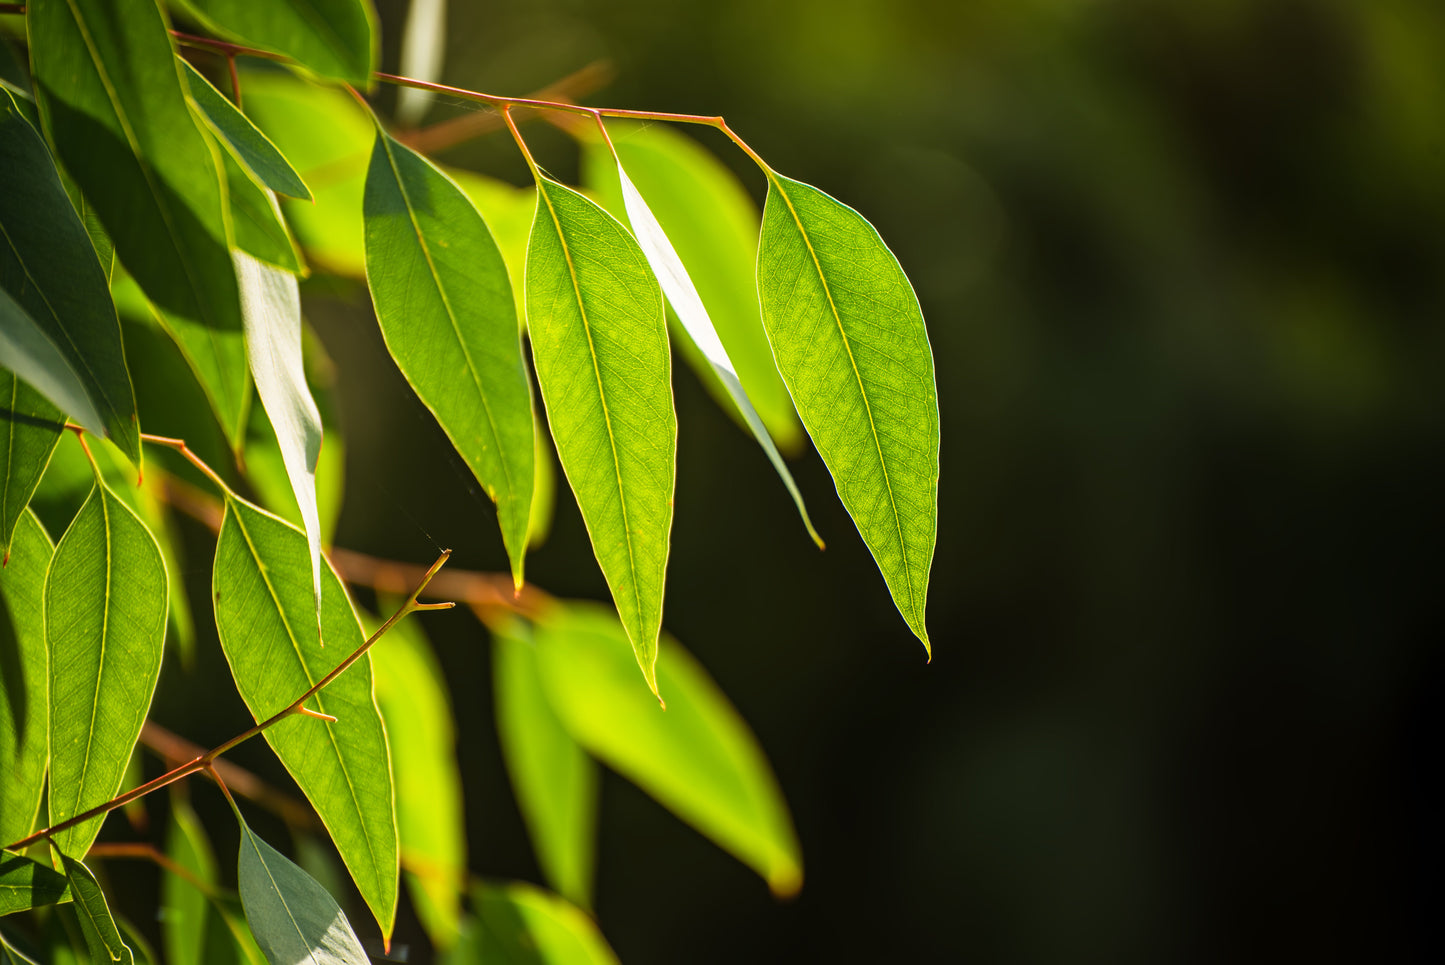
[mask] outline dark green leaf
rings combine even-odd
[[[15,946],[4,934],[0,931],[0,965],[39,965],[35,960]]]
[[[115,260],[114,247],[94,207],[85,198],[78,185],[62,169],[57,169],[64,187],[90,238],[108,285],[112,278]]]
[[[91,871],[79,860],[62,853],[62,861],[74,898],[74,908],[91,955],[94,965],[108,961],[134,965],[135,959],[132,951],[124,941],[108,906],[105,896]]]
[[[45,576],[53,551],[51,541],[31,510],[20,515],[8,559],[0,573],[0,776],[0,844],[22,839],[32,832],[39,809],[49,753],[48,732],[48,661],[43,622],[43,593]]]
[[[4,467],[4,475],[0,482],[0,550],[8,561],[14,531],[40,482],[63,430],[64,415],[33,388],[10,372],[0,370],[0,466]]]
[[[431,410],[496,507],[515,583],[521,586],[531,499],[533,495],[534,454],[532,406],[508,273],[500,252],[480,215],[454,183],[424,159],[379,130],[373,152],[365,196],[367,275],[380,325],[390,353],[416,393]]]
[[[70,414],[75,421],[93,433],[103,432],[104,424],[99,412],[95,409],[85,383],[71,363],[36,321],[4,289],[0,287],[0,364],[27,382],[43,397]]]
[[[369,0],[184,0],[218,34],[242,43],[288,56],[317,74],[369,88],[377,56],[376,17]]]
[[[281,194],[309,201],[313,199],[310,191],[290,163],[260,129],[187,61],[180,59],[191,97],[211,128],[234,156],[259,184]]]
[[[607,965],[616,965],[617,958],[588,915],[560,898],[526,883],[516,882],[505,884],[481,884],[473,891],[473,903],[478,921],[472,923],[461,943],[443,960],[443,965]]]
[[[0,916],[6,915],[36,907],[70,900],[70,887],[65,876],[40,863],[11,851],[0,851]]]
[[[538,379],[559,457],[581,511],[599,562],[648,685],[657,693],[654,671],[673,509],[676,427],[670,378],[671,364],[660,291],[642,252],[626,229],[581,194],[539,176],[537,209],[528,254],[526,276],[528,324]]]
[[[229,191],[235,247],[262,261],[295,274],[302,274],[302,262],[275,198],[269,191],[256,185],[228,154],[222,158]]]
[[[879,566],[895,602],[910,627],[928,649],[925,613],[929,574],[936,541],[939,462],[939,418],[932,356],[918,300],[896,259],[863,216],[814,188],[771,172],[758,255],[758,283],[763,319],[779,366],[803,422],[834,479],[842,501]]]
[[[102,484],[98,484],[56,546],[45,584],[45,615],[50,674],[50,824],[57,824],[112,798],[119,789],[151,701],[160,669],[167,609],[167,575],[157,543],[133,510]],[[85,854],[101,828],[102,815],[55,835],[51,841],[65,854]]]

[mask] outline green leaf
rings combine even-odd
[[[39,965],[36,961],[13,945],[3,932],[0,932],[0,965]]]
[[[939,460],[939,418],[932,356],[919,303],[903,271],[874,228],[855,211],[810,186],[771,173],[758,254],[758,284],[763,319],[779,366],[804,424],[835,481],[838,493],[874,558],[905,621],[932,654],[924,619],[929,577],[936,539]]]
[[[216,861],[198,817],[187,802],[174,796],[171,803],[171,822],[167,834],[166,854],[177,866],[190,872],[195,881],[174,873],[163,876],[161,898],[161,929],[168,965],[201,965],[210,961],[206,956],[207,928],[211,910],[207,895],[197,883],[213,887],[216,880]]]
[[[529,627],[515,619],[493,630],[493,674],[498,735],[517,801],[545,877],[561,895],[579,906],[590,907],[595,864],[598,779],[597,767],[563,727],[547,701],[537,669],[536,654]]]
[[[192,99],[213,132],[220,138],[231,154],[259,184],[278,193],[309,201],[313,199],[311,192],[289,161],[249,118],[183,58],[178,58]]]
[[[57,545],[46,579],[44,609],[49,660],[51,753],[49,823],[55,825],[114,797],[119,788],[153,696],[161,664],[168,595],[167,575],[157,543],[136,514],[105,485],[98,483]],[[85,855],[105,819],[99,816],[55,835],[51,841],[65,854]]]
[[[451,703],[441,669],[425,637],[411,620],[403,620],[371,651],[376,679],[376,696],[385,722],[394,769],[401,851],[414,907],[434,947],[447,948],[455,941],[460,922],[460,900],[467,882],[467,854],[464,811]]]
[[[229,192],[235,247],[265,262],[294,274],[302,274],[303,264],[274,196],[267,190],[255,184],[229,154],[222,157]],[[238,277],[238,286],[244,283]]]
[[[238,875],[240,892],[250,929],[271,965],[369,965],[369,960],[346,917],[330,894],[304,871],[261,839],[241,819],[238,811],[241,833]]]
[[[51,541],[34,514],[28,510],[20,514],[9,557],[0,573],[0,776],[0,842],[13,842],[31,834],[39,809],[49,755],[48,732],[48,661],[43,622],[43,592],[46,572],[53,553]]]
[[[256,410],[252,415],[245,457],[245,476],[265,508],[298,526],[304,524],[275,434],[263,410]],[[319,397],[313,391],[313,398],[321,409],[324,443],[317,458],[315,484],[322,545],[326,548],[332,544],[345,493],[345,444],[334,421],[327,418],[328,409],[324,394]],[[309,379],[313,389],[321,388]]]
[[[92,873],[81,861],[62,852],[61,858],[74,898],[74,908],[94,963],[117,962],[134,965],[134,955],[122,938],[99,884]]]
[[[4,465],[4,475],[0,482],[0,550],[8,562],[14,532],[40,481],[63,431],[64,415],[34,389],[10,372],[0,371],[0,465]]]
[[[38,133],[25,121],[8,93],[0,93],[0,170],[6,171],[6,190],[0,193],[0,287],[10,295],[0,306],[0,331],[24,345],[51,380],[42,384],[34,369],[20,369],[12,360],[17,349],[0,348],[0,360],[97,434],[110,433],[132,461],[139,465],[139,434],[133,389],[125,365],[119,324],[93,244],[62,186],[56,167]],[[24,311],[68,365],[70,376],[61,371],[52,354],[18,327],[16,305]],[[75,380],[84,388],[77,397]]]
[[[447,25],[447,0],[410,0],[403,37],[400,70],[403,76],[434,83],[440,79],[445,54]],[[435,98],[435,92],[411,87],[402,87],[398,92],[396,115],[398,123],[409,126],[419,123]]]
[[[236,497],[228,497],[217,546],[212,591],[220,640],[240,694],[257,721],[264,721],[285,708],[363,644],[363,634],[342,584],[328,565],[322,571],[320,624],[323,647],[316,637],[317,618],[311,581],[307,538],[300,530]],[[333,722],[297,714],[264,731],[268,742],[316,809],[365,900],[388,937],[394,920],[399,874],[397,833],[389,756],[381,717],[373,698],[371,660],[365,656],[307,703],[309,708],[338,718]]]
[[[473,891],[473,902],[478,920],[469,929],[461,944],[443,960],[443,965],[593,965],[616,965],[617,958],[588,915],[560,898],[526,883],[516,882],[504,884],[481,884]]]
[[[469,171],[453,168],[443,168],[468,197],[486,222],[506,263],[516,301],[519,325],[525,317],[525,267],[528,244],[536,206],[536,190],[531,187],[520,187]]]
[[[244,911],[239,901],[230,897],[214,900],[209,909],[205,932],[206,944],[202,961],[209,965],[266,965],[266,959],[246,923]]]
[[[4,289],[0,287],[0,364],[22,378],[47,399],[66,411],[81,425],[93,432],[103,432],[103,420],[93,405],[87,387],[70,362],[41,327]]]
[[[635,241],[620,224],[580,194],[539,175],[537,207],[527,260],[528,325],[537,375],[560,460],[583,515],[594,550],[647,683],[657,693],[654,674],[673,507],[676,425],[670,379],[671,367],[660,289]]]
[[[12,851],[0,851],[0,916],[6,915],[36,907],[71,900],[69,884],[65,876],[38,862]]]
[[[683,329],[711,367],[756,440],[763,449],[791,496],[810,536],[821,550],[824,545],[809,517],[801,494],[761,418],[751,403],[730,357],[720,340],[707,311],[686,269],[661,226],[619,162],[618,174],[626,212],[634,233]]]
[[[613,614],[596,605],[568,604],[549,609],[536,625],[537,664],[550,705],[574,740],[603,762],[636,783],[657,800],[763,876],[776,894],[796,893],[802,882],[801,856],[787,808],[763,752],[741,717],[699,664],[670,638],[657,664],[658,681],[670,698],[665,713],[634,688],[626,659],[619,656],[624,635]]]
[[[219,34],[244,44],[285,55],[316,74],[369,89],[378,54],[376,15],[369,0],[183,0],[207,26]]]
[[[431,411],[496,507],[515,582],[521,587],[533,485],[534,457],[532,406],[509,278],[501,253],[479,214],[458,187],[426,160],[378,130],[365,192],[367,275],[379,323],[388,349],[412,388]]]
[[[113,277],[115,258],[113,245],[94,207],[85,198],[79,187],[63,170],[57,169],[63,186],[91,241],[108,285]]]
[[[240,436],[249,389],[237,288],[228,252],[226,205],[214,151],[192,117],[165,22],[154,0],[68,0],[27,6],[27,24],[41,114],[61,161],[99,213],[123,265],[162,313],[166,329],[182,349],[233,445]]]
[[[749,400],[779,448],[795,454],[803,444],[802,430],[786,388],[778,374],[761,321],[755,279],[755,259],[761,216],[755,202],[736,175],[712,153],[691,138],[667,125],[608,121],[616,157],[599,138],[587,137],[582,148],[583,183],[596,192],[600,204],[621,220],[626,212],[618,172],[620,161],[669,238],[695,286]],[[679,343],[684,355],[725,411],[733,412],[733,394],[719,381],[708,356],[701,352],[689,329]]]

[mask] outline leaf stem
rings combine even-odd
[[[212,899],[224,896],[224,892],[204,881],[193,872],[163,853],[152,844],[143,842],[123,843],[106,842],[93,845],[86,858],[113,858],[149,860],[165,870],[182,878]]]
[[[140,439],[144,442],[165,446],[179,452],[183,456],[205,475],[226,495],[234,495],[233,491],[217,473],[213,470],[189,448],[183,439],[160,436],[141,432]]]

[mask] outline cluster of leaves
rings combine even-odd
[[[763,167],[769,196],[761,214],[718,160],[671,130],[602,119],[618,115],[709,124],[733,136],[720,119],[538,105],[572,119],[584,155],[585,191],[547,177],[528,153],[509,111],[522,103],[492,97],[536,176],[524,190],[435,164],[391,131],[354,92],[375,78],[376,22],[367,0],[181,0],[31,0],[20,23],[30,69],[10,64],[0,82],[0,465],[0,536],[8,561],[0,581],[0,842],[0,915],[35,909],[37,931],[0,934],[0,960],[28,961],[33,942],[59,962],[79,935],[95,960],[156,959],[111,911],[85,860],[121,790],[161,672],[165,642],[193,646],[160,470],[141,473],[145,444],[185,451],[220,492],[211,603],[235,687],[269,744],[307,798],[389,943],[403,868],[428,937],[454,961],[611,961],[589,916],[598,760],[626,775],[787,894],[801,886],[801,858],[785,805],[753,736],[705,671],[660,630],[673,505],[676,432],[670,371],[674,345],[759,443],[817,539],[781,453],[810,435],[908,625],[927,647],[924,612],[935,531],[939,433],[931,354],[917,301],[897,262],[862,216],[818,190]],[[470,881],[447,692],[427,641],[404,622],[376,650],[326,553],[340,486],[319,456],[324,432],[333,459],[340,443],[313,396],[297,280],[313,271],[365,277],[389,353],[494,504],[519,602],[479,610],[493,631],[498,726],[518,799],[554,895],[527,885]],[[319,883],[240,822],[239,902],[223,888],[203,828],[178,798],[167,843],[165,950],[168,961],[366,962],[346,914]],[[552,440],[616,608],[522,595],[526,551],[546,533],[551,463],[522,348],[527,340]],[[133,381],[138,343],[164,339],[177,348],[245,473],[233,486],[178,442],[142,433]],[[190,39],[228,58],[236,103],[179,54],[170,14],[221,40]],[[54,545],[35,510],[48,505],[68,523]],[[139,791],[210,765],[215,753]],[[249,410],[253,387],[270,426]]]

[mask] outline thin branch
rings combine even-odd
[[[102,858],[138,859],[151,861],[163,869],[184,879],[209,897],[218,898],[223,896],[223,892],[200,878],[192,871],[174,860],[149,843],[100,843],[92,846],[87,855],[87,859]]]

